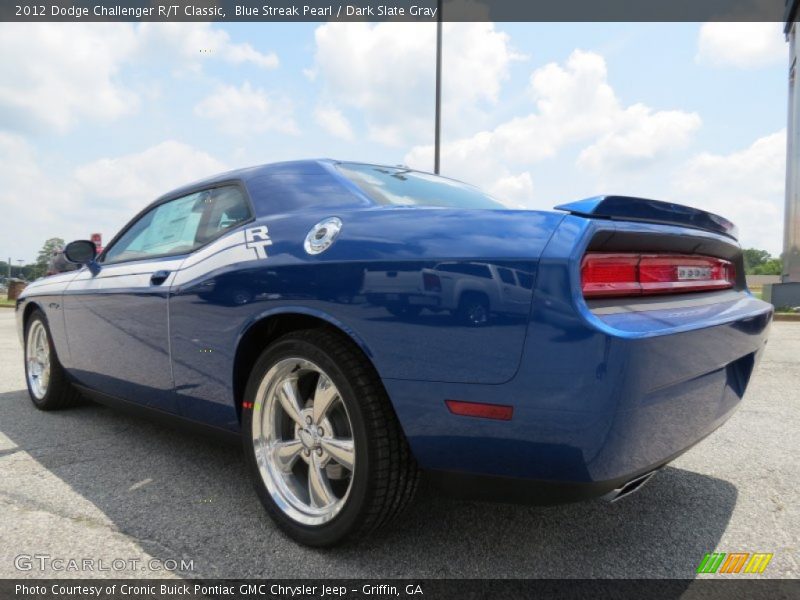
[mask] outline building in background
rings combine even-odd
[[[787,138],[787,157],[785,210],[782,283],[764,285],[764,299],[770,302],[777,307],[800,307],[800,163],[800,94],[798,72],[798,54],[800,50],[798,46],[798,14],[800,10],[800,0],[786,0],[786,25],[784,30],[790,47],[789,70],[789,92]]]
[[[800,89],[800,79],[797,75],[799,46],[797,41],[798,31],[798,10],[800,6],[800,0],[787,0],[787,22],[785,30],[790,46],[789,73],[788,136],[787,153],[786,206],[784,241],[785,264],[784,271],[784,281],[800,282],[800,170],[798,163],[800,159]]]

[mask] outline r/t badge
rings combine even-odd
[[[245,229],[246,247],[251,248],[254,250],[258,259],[265,259],[268,257],[266,247],[272,245],[273,243],[269,235],[268,227],[266,225]]]

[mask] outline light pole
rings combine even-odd
[[[442,60],[442,0],[437,0],[437,16],[436,61],[435,100],[435,129],[434,152],[434,173],[439,175],[440,171],[441,114],[441,82]]]

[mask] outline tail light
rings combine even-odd
[[[440,278],[438,275],[431,273],[423,272],[423,285],[425,291],[440,292],[442,291]]]
[[[511,420],[513,416],[513,406],[473,402],[461,401],[448,399],[444,401],[450,412],[457,415],[483,418],[507,421]]]
[[[589,252],[584,256],[581,267],[582,290],[585,297],[605,297],[634,296],[728,289],[734,286],[736,277],[734,265],[729,261],[713,257],[685,255],[665,255],[621,253],[610,254]]]

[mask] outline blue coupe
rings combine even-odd
[[[33,282],[17,303],[17,317],[25,351],[25,372],[31,399],[39,410],[63,409],[84,396],[241,438],[260,499],[276,523],[296,540],[321,547],[368,534],[394,517],[412,500],[422,473],[438,486],[474,497],[549,503],[601,496],[615,499],[640,487],[652,474],[719,427],[737,408],[766,342],[773,308],[748,293],[735,227],[723,217],[680,205],[630,197],[603,196],[560,206],[553,212],[509,210],[471,185],[407,168],[322,160],[309,160],[260,166],[226,173],[170,192],[143,209],[97,256],[93,242],[77,240],[65,248],[66,257],[83,268]]]

